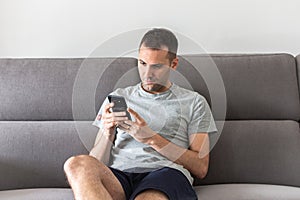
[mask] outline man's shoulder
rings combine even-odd
[[[177,85],[173,85],[175,86],[173,92],[177,95],[181,95],[186,97],[188,96],[194,99],[196,98],[197,99],[201,100],[205,99],[205,97],[201,95],[201,94],[196,91],[195,91],[188,89],[182,87]]]

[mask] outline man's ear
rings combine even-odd
[[[178,57],[174,58],[171,64],[171,68],[174,70],[176,70],[178,65]]]

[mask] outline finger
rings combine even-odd
[[[106,129],[109,129],[115,126],[114,122],[109,122],[111,123],[105,123],[104,126]]]
[[[102,116],[103,119],[109,119],[119,117],[125,117],[126,115],[126,113],[124,112],[114,112],[110,113],[107,113]]]
[[[116,124],[120,124],[121,121],[122,123],[127,120],[128,120],[128,117],[110,117],[112,118],[107,118],[101,119],[105,122],[103,123],[110,123],[113,122],[116,126]]]
[[[104,121],[103,119],[103,124],[115,123],[116,122],[111,119],[105,119]]]
[[[122,117],[126,116],[126,112],[112,112],[112,114],[111,112],[112,116],[117,117]]]
[[[139,114],[130,108],[126,109],[129,111],[127,112],[130,112],[138,122],[145,122],[143,118],[142,117],[141,118]]]
[[[124,129],[129,130],[130,128],[130,126],[124,123],[120,123],[118,126]]]
[[[109,113],[110,113],[109,109],[110,111],[110,107],[111,109],[114,105],[114,103],[108,103],[110,104],[106,104],[104,108],[104,112]]]
[[[134,124],[135,123],[130,120],[125,120],[124,123],[126,123],[128,125],[133,126]]]
[[[127,118],[129,117],[117,117],[113,118],[113,121],[118,122],[123,122],[129,119]]]

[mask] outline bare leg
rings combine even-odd
[[[96,200],[103,199],[108,200],[112,199],[117,200],[125,200],[125,194],[123,188],[118,180],[107,166],[100,162],[95,158],[91,156],[85,155],[81,155],[79,156],[71,157],[66,161],[64,165],[64,169],[73,192],[76,200]]]
[[[142,192],[136,196],[135,200],[146,200],[144,199],[151,200],[168,200],[168,197],[162,192],[155,190],[150,189],[148,190],[147,190],[143,192]]]

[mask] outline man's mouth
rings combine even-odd
[[[153,80],[144,80],[144,84],[151,85],[155,84],[155,81]]]
[[[147,81],[143,83],[146,83],[144,84],[151,85],[156,83],[152,81]]]

